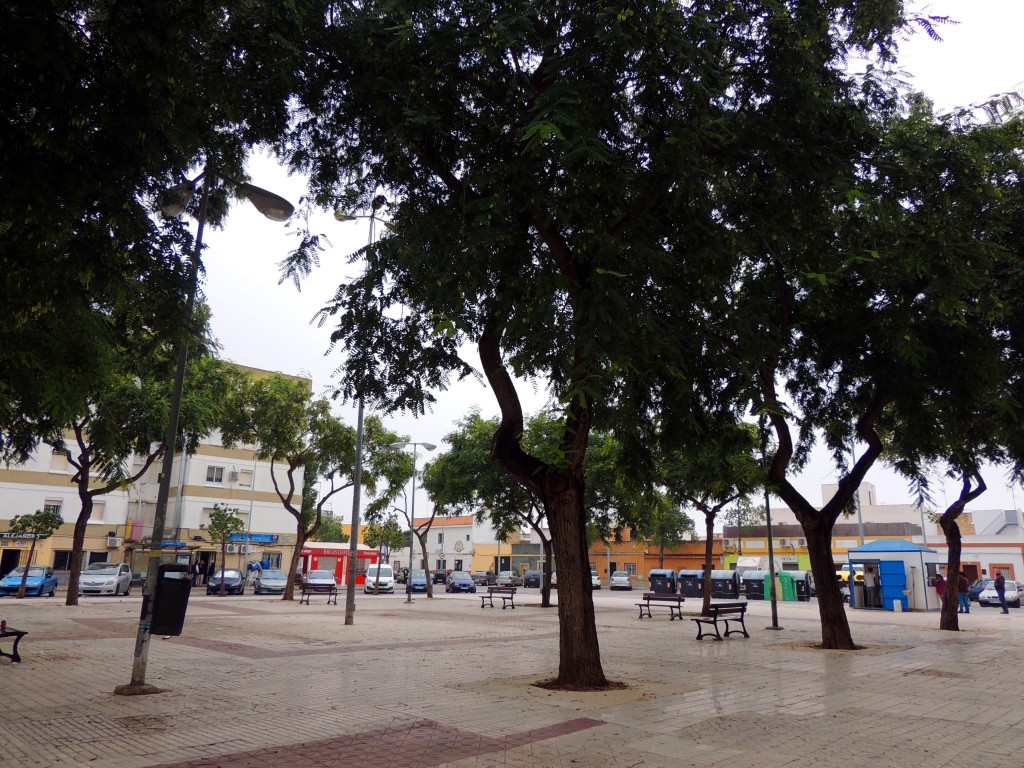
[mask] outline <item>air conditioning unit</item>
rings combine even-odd
[[[226,552],[230,554],[238,553],[240,545],[232,543],[226,544]]]
[[[797,540],[797,545],[801,547],[806,547],[806,540],[802,538]]]
[[[243,554],[250,554],[254,551],[254,547],[249,544],[239,545],[239,552]]]
[[[124,541],[123,537],[116,537],[108,536],[106,540],[106,544],[108,548],[117,548],[121,547]]]
[[[783,538],[779,538],[779,545],[782,546],[786,546],[788,543],[787,539]]]
[[[229,471],[228,478],[229,482],[237,482],[239,478],[239,473],[236,471]]]

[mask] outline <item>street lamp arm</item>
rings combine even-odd
[[[168,190],[160,207],[162,212],[169,217],[176,218],[182,215],[198,189],[197,185],[200,180],[207,179],[204,188],[212,185],[218,177],[232,184],[240,195],[249,201],[265,217],[276,222],[286,222],[294,212],[294,206],[282,196],[247,182],[242,182],[227,176],[216,176],[208,167],[194,179],[188,180]]]

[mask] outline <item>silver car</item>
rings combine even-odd
[[[1006,579],[1004,595],[1007,606],[1017,608],[1021,608],[1021,597],[1024,592],[1024,586],[1017,582]],[[985,587],[979,595],[978,600],[980,605],[1000,606],[999,598],[994,586],[994,579],[990,579],[985,582]]]
[[[613,571],[609,580],[609,588],[612,590],[620,589],[625,590],[632,590],[633,587],[631,579],[629,575],[626,571]]]
[[[264,594],[283,594],[287,584],[287,574],[282,570],[264,570],[257,574],[254,580],[254,590],[257,595]]]
[[[517,587],[522,586],[522,580],[518,573],[511,571],[500,571],[497,576],[497,586],[512,586]]]
[[[128,563],[95,562],[91,564],[81,573],[79,581],[79,595],[86,595],[92,594],[97,595],[106,594],[115,596],[119,594],[130,595],[132,574]]]

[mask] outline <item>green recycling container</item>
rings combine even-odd
[[[798,598],[795,579],[790,573],[783,571],[779,571],[776,575],[780,583],[781,593],[780,598],[784,601],[797,601]]]

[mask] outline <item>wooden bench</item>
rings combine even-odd
[[[302,584],[302,590],[300,598],[300,604],[310,604],[310,597],[315,594],[327,594],[327,604],[337,604],[338,589],[336,585],[306,584]]]
[[[651,607],[659,608],[664,607],[669,609],[670,613],[670,620],[682,619],[682,604],[685,600],[684,596],[677,594],[649,593],[643,593],[642,598],[643,602],[636,603],[640,610],[639,619],[646,617],[652,618]]]
[[[0,648],[0,656],[11,659],[12,663],[19,663],[21,658],[18,652],[18,646],[21,640],[28,632],[7,627],[0,632],[0,639],[14,637],[13,647],[10,653],[4,651]]]
[[[514,597],[518,588],[510,586],[488,586],[486,595],[481,595],[481,608],[490,605],[493,609],[494,605],[493,600],[496,596],[501,598],[503,602],[502,606],[503,610],[508,606],[515,610]]]
[[[714,640],[723,640],[723,635],[719,632],[718,620],[722,619],[725,624],[724,638],[732,634],[741,634],[746,638],[750,638],[745,628],[745,614],[748,604],[744,602],[736,602],[734,603],[719,603],[710,605],[710,615],[695,617],[691,619],[698,624],[698,640],[702,639],[705,634],[711,635],[710,631],[705,632],[702,625],[711,625],[714,629]],[[738,622],[741,629],[730,629],[730,622]]]

